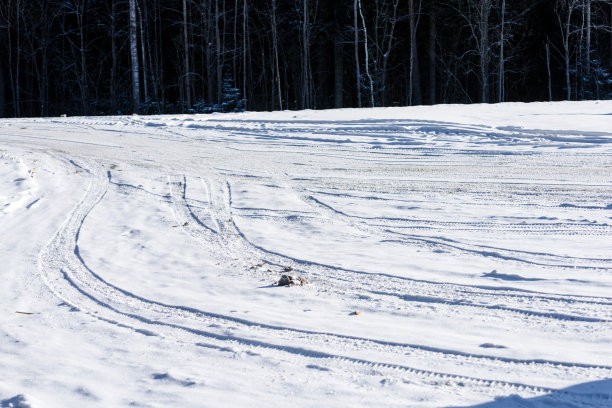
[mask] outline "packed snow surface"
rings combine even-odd
[[[0,407],[256,407],[516,407],[612,407],[612,102],[483,105],[199,115],[16,119],[0,120]],[[284,273],[304,277],[309,284],[282,287],[275,284]]]

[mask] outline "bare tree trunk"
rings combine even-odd
[[[43,2],[41,9],[41,14],[42,18],[41,25],[40,43],[41,65],[41,69],[37,79],[39,91],[39,112],[40,116],[48,116],[49,104],[49,86],[48,75],[49,71],[48,56],[48,51],[51,34],[51,28],[52,22],[49,13],[49,6],[47,2]]]
[[[21,116],[21,87],[20,76],[21,70],[20,66],[21,58],[21,49],[20,34],[21,30],[20,23],[20,2],[21,1],[17,0],[16,17],[17,30],[16,39],[17,45],[16,56],[15,63],[16,61],[15,78],[16,112],[16,116]]]
[[[505,16],[506,0],[502,0],[501,5],[501,14],[500,37],[500,42],[499,65],[498,92],[498,101],[502,103],[505,99],[504,91],[505,69],[504,65],[505,63],[504,49],[505,45]]]
[[[159,87],[157,71],[154,66],[152,57],[150,31],[145,30],[146,40],[143,38],[143,42],[146,46],[149,68],[148,72],[150,73],[151,80],[154,96],[155,102],[157,106],[157,112],[161,113],[160,103],[159,98],[159,93],[158,91]],[[148,11],[147,2],[145,2],[143,6],[144,14],[144,21],[148,23]],[[147,61],[143,60],[143,64],[147,64]]]
[[[117,100],[116,91],[116,79],[118,59],[117,47],[116,28],[116,6],[117,2],[116,0],[112,0],[111,5],[111,19],[110,23],[111,25],[110,29],[111,31],[110,35],[111,39],[111,61],[110,84],[110,99],[111,109],[116,109]]]
[[[246,109],[247,111],[249,102],[247,95],[247,66],[248,56],[247,52],[249,47],[248,46],[248,16],[249,14],[247,0],[243,0],[243,46],[242,55],[243,59],[242,63],[243,67],[243,94],[245,111]]]
[[[139,25],[141,42],[142,64],[143,76],[143,86],[145,102],[149,100],[148,89],[148,83],[146,63],[146,56],[145,47],[146,41],[144,33],[143,18],[141,9],[138,5],[138,12],[139,22],[138,20]]]
[[[436,104],[436,21],[435,12],[436,8],[435,4],[432,4],[429,16],[430,17],[429,34],[429,101],[431,105]]]
[[[221,17],[221,14],[219,6],[219,0],[215,0],[215,32],[216,54],[216,60],[217,82],[217,103],[221,105],[223,94],[223,65],[222,54],[221,39],[220,26],[219,21]]]
[[[575,5],[577,0],[558,0],[556,12],[560,26],[563,49],[563,56],[565,68],[565,75],[566,97],[568,101],[571,100],[571,94],[572,88],[571,88],[570,65],[571,63],[570,44],[572,33],[571,21]],[[559,8],[564,9],[565,13],[564,18],[560,15]]]
[[[563,56],[565,68],[565,78],[566,96],[567,100],[571,100],[572,93],[571,74],[571,52],[572,38],[574,34],[574,28],[572,25],[572,19],[574,11],[578,7],[580,0],[557,0],[557,3],[555,11],[558,19],[560,30],[563,49]]]
[[[339,35],[334,44],[334,108],[343,108],[343,83],[344,79],[343,48],[342,37],[341,39]]]
[[[309,51],[308,24],[308,0],[303,0],[302,4],[303,6],[302,36],[301,41],[302,39],[302,108],[309,108],[309,90],[308,77]]]
[[[216,81],[215,51],[214,30],[213,5],[212,0],[204,0],[202,7],[202,16],[204,30],[203,37],[203,46],[205,50],[205,62],[204,67],[207,85],[207,99],[209,103],[215,103],[216,99],[215,95],[217,90]]]
[[[188,13],[186,0],[182,0],[183,12],[183,26],[184,58],[184,86],[185,104],[187,109],[190,109],[192,104],[191,99],[191,88],[190,79],[191,73],[190,69],[189,52],[188,24]]]
[[[414,57],[414,48],[416,48],[414,32],[415,21],[414,14],[414,0],[408,0],[409,15],[409,19],[410,33],[409,32],[410,43],[409,78],[408,93],[408,105],[412,105],[413,95],[413,79]]]
[[[48,53],[46,47],[42,55],[42,63],[41,90],[41,94],[40,98],[41,102],[41,108],[40,112],[41,116],[49,116],[49,72]]]
[[[353,12],[354,18],[354,49],[355,59],[356,81],[356,90],[357,94],[358,106],[360,108],[362,107],[361,86],[361,75],[360,71],[359,50],[359,38],[358,15],[358,0],[354,0],[354,8]]]
[[[417,32],[417,22],[414,7],[414,0],[408,0],[410,35],[410,55],[409,78],[409,96],[408,105],[419,105],[422,103],[420,90],[419,69],[416,38]]]
[[[235,0],[234,5],[234,12],[233,37],[232,62],[233,66],[232,77],[237,87],[238,81],[237,63],[238,49],[238,36],[237,32],[238,26],[238,16],[239,4],[238,0]]]
[[[365,64],[366,75],[369,81],[370,95],[370,106],[373,107],[375,106],[374,98],[374,94],[373,79],[370,73],[369,66],[369,59],[368,40],[368,36],[367,32],[366,21],[363,14],[361,6],[361,0],[358,0],[358,4],[360,16],[361,16],[364,33],[364,42]]]
[[[140,95],[139,66],[137,43],[137,31],[136,8],[135,0],[129,0],[130,24],[130,48],[131,60],[132,82],[132,112],[139,113]]]
[[[546,48],[546,62],[548,77],[548,91],[549,101],[552,101],[552,82],[551,78],[550,59],[550,50],[549,41],[547,38],[547,42],[545,46]]]
[[[274,72],[275,84],[277,89],[278,101],[279,110],[283,110],[282,97],[281,81],[279,65],[278,46],[278,38],[276,20],[276,0],[272,0],[272,17],[271,22],[272,26],[274,63],[275,73]]]
[[[6,117],[6,107],[5,94],[4,75],[4,71],[1,63],[0,66],[0,117]]]
[[[17,46],[15,59],[13,56],[13,44],[11,36],[12,32],[11,25],[11,18],[12,20],[11,11],[12,9],[10,0],[8,6],[8,31],[9,53],[9,71],[10,75],[13,100],[13,112],[15,117],[19,117],[21,113],[20,88],[20,60],[21,56],[20,41],[20,0],[16,0],[15,7],[16,29],[16,40]]]
[[[155,80],[158,85],[155,87],[157,104],[159,113],[163,113],[165,101],[164,73],[162,62],[164,59],[163,49],[161,45],[162,30],[161,26],[162,22],[161,15],[161,8],[158,0],[154,0],[154,34],[155,46],[153,49],[155,57]]]
[[[489,31],[489,22],[490,4],[491,0],[481,0],[480,21],[479,20],[480,28],[480,48],[479,52],[480,56],[480,66],[481,88],[481,102],[486,104],[489,100],[489,86],[488,82],[489,76],[489,39],[488,35]]]
[[[312,80],[310,68],[310,21],[309,0],[302,0],[303,10],[302,33],[301,41],[302,45],[302,108],[307,109],[312,108]]]
[[[222,72],[221,71],[222,79],[222,91],[223,89],[223,82],[225,74],[225,66],[226,58],[225,54],[226,50],[226,32],[227,28],[226,15],[226,0],[221,0],[222,7],[221,12],[222,23],[220,26],[221,50]],[[223,100],[223,95],[222,99]]]
[[[581,4],[579,6],[581,13],[581,25],[578,31],[579,34],[577,54],[575,56],[575,73],[576,82],[575,99],[584,99],[586,82],[584,64],[586,58],[585,43],[585,27],[586,13],[585,0],[579,0]]]
[[[586,4],[586,78],[590,83],[591,65],[591,0],[585,0]]]
[[[567,99],[568,101],[571,100],[571,93],[570,70],[570,63],[569,44],[565,43],[564,46],[564,51],[565,71]],[[566,31],[567,31],[567,35],[569,38],[569,25],[568,25]]]
[[[86,55],[84,18],[86,3],[84,0],[82,3],[77,2],[77,18],[79,29],[80,53],[80,71],[79,84],[81,96],[82,114],[88,114],[88,91],[87,74]]]
[[[399,4],[399,0],[393,0],[393,14],[391,22],[391,26],[388,40],[386,50],[383,55],[382,73],[381,84],[383,88],[383,105],[386,105],[388,100],[387,96],[388,94],[388,90],[386,85],[387,77],[387,70],[389,58],[392,50],[394,37],[395,28],[397,21],[397,9]]]

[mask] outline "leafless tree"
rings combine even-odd
[[[433,105],[436,103],[436,59],[436,43],[437,39],[436,30],[436,4],[434,0],[430,0],[429,23],[429,42],[428,46],[429,68],[429,103]]]
[[[245,101],[245,110],[248,106],[247,87],[247,73],[248,71],[247,64],[249,52],[249,40],[248,17],[249,14],[247,0],[243,0],[243,88],[243,97]]]
[[[498,87],[498,102],[503,102],[505,99],[504,92],[505,94],[505,56],[504,54],[506,37],[505,39],[506,7],[506,0],[501,0],[500,10],[501,18],[500,28],[499,57],[499,64]]]
[[[388,73],[389,61],[396,44],[395,32],[397,24],[401,18],[398,14],[399,0],[381,0],[381,6],[377,7],[377,28],[374,33],[382,32],[381,39],[376,41],[376,47],[378,54],[376,58],[376,62],[381,61],[380,67],[376,70],[379,74],[380,78],[379,83],[382,89],[382,94],[381,101],[382,105],[386,105],[388,98],[387,75]],[[379,63],[374,65],[378,67]],[[382,30],[380,28],[382,25]]]
[[[186,0],[182,0],[183,34],[183,43],[184,65],[184,69],[183,80],[184,86],[185,108],[190,109],[192,104],[191,99],[191,84],[190,79],[191,73],[190,69],[189,46],[188,23],[188,9]]]
[[[334,108],[343,108],[344,80],[344,37],[342,31],[336,22],[336,25],[334,47]],[[336,5],[336,12],[338,8]]]
[[[130,43],[131,69],[132,77],[132,108],[133,112],[139,112],[140,98],[139,62],[138,55],[137,32],[136,4],[136,0],[129,0],[129,8],[130,30],[129,29]]]
[[[364,33],[364,43],[365,65],[366,75],[368,79],[369,86],[370,102],[370,106],[373,107],[375,106],[374,97],[374,89],[373,80],[372,76],[370,72],[370,66],[368,44],[368,35],[366,21],[362,9],[361,4],[361,0],[357,0],[358,4],[359,12],[362,22],[363,29]]]
[[[353,19],[354,41],[355,70],[356,76],[356,81],[357,105],[359,108],[362,107],[361,84],[360,62],[359,55],[359,29],[358,18],[359,0],[354,0],[353,5]]]
[[[276,0],[271,0],[271,23],[272,29],[273,47],[274,71],[275,84],[277,89],[278,101],[279,110],[283,109],[282,97],[281,80],[281,75],[279,67],[279,62],[278,37],[276,17]]]
[[[223,93],[223,73],[224,69],[223,48],[222,38],[221,31],[221,20],[224,14],[219,4],[219,0],[215,0],[215,13],[214,22],[215,26],[216,66],[216,73],[217,95],[217,103],[221,105]]]
[[[417,30],[419,19],[421,5],[420,0],[417,11],[415,13],[414,0],[408,0],[410,33],[410,53],[409,78],[408,105],[419,105],[422,103],[421,99],[419,67],[417,41]]]
[[[489,33],[491,29],[489,22],[492,5],[492,0],[459,0],[455,9],[458,14],[463,20],[469,31],[474,47],[473,52],[478,56],[478,77],[480,85],[480,99],[483,104],[489,102],[490,57],[491,49],[491,45],[489,39]]]
[[[557,0],[555,10],[556,13],[560,31],[562,44],[562,51],[565,69],[565,80],[566,96],[567,100],[571,100],[571,93],[572,91],[570,73],[571,65],[571,56],[573,36],[575,35],[575,30],[572,23],[573,14],[579,6],[580,0]]]
[[[13,100],[13,109],[15,117],[20,116],[21,97],[20,92],[21,87],[20,80],[20,58],[21,54],[20,39],[20,20],[21,4],[20,0],[8,0],[6,13],[8,45],[9,69],[11,88]],[[13,25],[16,26],[15,32],[16,42],[16,48],[13,47]]]
[[[546,63],[547,72],[548,86],[548,95],[549,101],[552,101],[552,80],[551,76],[550,59],[550,42],[547,37],[547,41],[545,45]]]
[[[302,108],[308,109],[313,107],[313,90],[311,64],[311,33],[312,15],[315,14],[311,12],[310,5],[310,0],[302,0],[301,6],[302,8],[302,15],[300,43],[302,50],[301,56],[302,66],[301,80],[302,94]]]

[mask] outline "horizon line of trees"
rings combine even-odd
[[[249,110],[316,109],[351,107],[397,106],[444,103],[485,103],[511,101],[612,99],[612,0],[340,0],[334,1],[296,0],[0,0],[0,85],[0,117],[75,115],[185,113]]]

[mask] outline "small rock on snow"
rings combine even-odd
[[[286,275],[282,275],[280,279],[277,283],[278,286],[293,286],[298,285],[302,286],[309,283],[307,279],[300,276],[292,275],[288,275],[284,274]]]

